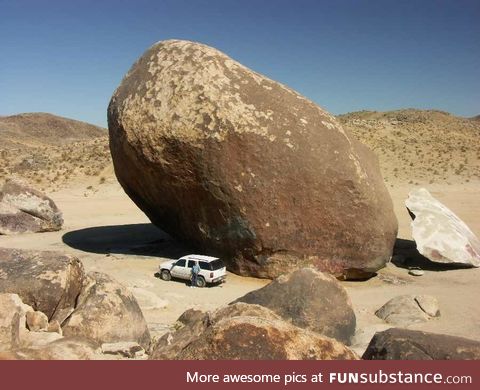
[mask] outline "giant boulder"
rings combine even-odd
[[[4,185],[0,193],[0,234],[11,234],[45,232],[50,231],[56,231],[60,230],[63,224],[63,215],[51,198],[18,180],[8,180]]]
[[[0,293],[9,293],[18,294],[24,303],[46,314],[50,321],[55,320],[61,324],[74,310],[78,298],[82,290],[85,277],[83,265],[76,257],[51,251],[29,251],[25,250],[0,248]]]
[[[273,278],[292,268],[311,265],[340,277],[355,278],[365,277],[382,267],[390,258],[397,231],[397,223],[391,200],[383,182],[376,156],[344,130],[334,117],[315,104],[291,89],[250,70],[217,50],[198,43],[173,40],[156,43],[133,65],[112,97],[108,110],[110,146],[117,178],[126,192],[154,223],[178,239],[184,240],[206,253],[222,255],[232,271],[245,275]]]
[[[480,267],[480,241],[464,222],[457,217],[453,212],[440,202],[433,197],[425,188],[423,188],[410,192],[405,204],[413,220],[411,224],[412,228],[412,235],[416,243],[419,252],[433,262],[451,264],[458,264],[475,267]]]
[[[285,320],[299,327],[311,330],[339,340],[348,344],[355,332],[356,319],[350,299],[346,291],[334,277],[308,268],[304,268],[278,278],[263,288],[250,292],[235,301],[260,305],[268,308]]]

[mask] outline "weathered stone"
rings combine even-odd
[[[211,314],[205,314],[204,319],[197,316],[195,321],[190,321],[188,325],[174,332],[164,336],[156,345],[150,359],[210,360],[228,360],[232,359],[247,360],[325,359],[356,359],[357,355],[341,343],[335,340],[292,325],[279,318],[267,309],[261,306],[239,303],[227,308],[221,309]]]
[[[476,267],[480,267],[480,241],[464,222],[457,217],[453,212],[440,202],[433,197],[426,189],[422,188],[411,192],[405,204],[413,220],[411,224],[412,228],[412,235],[416,243],[419,252],[430,260],[439,263],[461,264]]]
[[[146,349],[150,342],[150,335],[142,312],[133,294],[125,287],[107,275],[96,272],[88,273],[88,281],[78,299],[78,303],[75,310],[63,325],[63,332],[65,336],[82,336],[96,341],[100,343],[113,343],[125,341],[131,341],[136,342]]]
[[[27,333],[26,324],[26,319],[25,317],[27,312],[32,309],[23,303],[17,294],[8,294],[0,293],[0,351],[7,351],[19,346],[21,342],[21,338],[26,331]]]
[[[480,360],[480,342],[459,337],[404,329],[392,328],[375,334],[363,356],[363,359],[374,360],[464,360],[469,359],[476,360]]]
[[[0,202],[0,235],[12,235],[16,234],[37,232],[41,231],[41,220],[31,215],[20,210],[9,204]]]
[[[21,348],[10,352],[7,358],[9,359],[28,360],[97,360],[104,359],[104,355],[102,355],[98,345],[92,341],[84,338],[76,337],[71,337],[69,338],[61,338],[43,345],[33,346]],[[47,335],[55,335],[52,333],[42,333],[43,338]]]
[[[375,315],[390,324],[406,326],[416,323],[426,322],[433,317],[438,317],[440,313],[437,300],[433,297],[424,295],[419,296],[409,295],[402,295],[394,298],[389,301],[378,310],[376,311]]]
[[[117,355],[128,358],[134,358],[141,355],[145,353],[144,349],[136,342],[120,342],[116,343],[106,343],[102,344],[101,348],[103,354]]]
[[[38,332],[39,331],[45,331],[47,330],[49,325],[48,321],[48,317],[43,313],[39,311],[32,311],[26,313],[26,322],[29,330],[32,331]]]
[[[309,268],[304,268],[278,278],[263,288],[253,291],[238,299],[234,302],[243,302],[257,304],[267,307],[284,319],[299,327],[311,330],[339,340],[345,343],[349,343],[351,338],[355,333],[356,319],[350,299],[346,291],[334,277]]]
[[[71,314],[75,307],[77,299],[82,289],[85,276],[82,263],[75,257],[51,251],[30,251],[15,249],[0,248],[0,293],[14,293],[19,295],[24,303],[30,305],[35,310],[45,313],[50,320],[57,320],[60,324]]]
[[[63,335],[63,332],[60,323],[56,320],[52,320],[48,325],[47,332],[57,333],[61,335]]]
[[[415,297],[415,301],[424,312],[431,317],[436,317],[440,316],[439,304],[437,299],[434,297],[426,295],[418,295],[416,296]]]
[[[34,233],[60,230],[63,224],[63,218],[61,212],[52,200],[44,194],[30,187],[26,184],[17,180],[8,180],[4,185],[0,193],[0,234]]]
[[[222,255],[231,270],[239,274],[273,278],[288,270],[311,265],[340,277],[363,278],[381,268],[390,258],[397,231],[397,223],[390,198],[382,179],[376,156],[344,130],[334,117],[312,102],[290,89],[248,69],[217,50],[201,44],[173,40],[156,43],[132,67],[111,99],[108,111],[110,144],[116,175],[126,192],[154,223],[176,238],[187,241],[205,253]]]

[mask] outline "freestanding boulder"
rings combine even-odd
[[[117,178],[126,192],[154,223],[175,237],[188,242],[204,252],[223,256],[230,270],[239,274],[273,278],[291,269],[311,265],[340,277],[361,278],[381,268],[390,258],[397,231],[397,223],[391,200],[382,179],[376,156],[344,130],[334,117],[293,90],[252,71],[215,49],[193,42],[170,40],[155,44],[133,65],[112,97],[108,110],[110,146]]]
[[[349,296],[341,284],[332,276],[311,269],[305,268],[280,277],[261,289],[255,290],[236,300],[235,302],[243,302],[251,304],[257,304],[268,308],[285,320],[299,327],[311,330],[339,340],[348,344],[355,332],[356,319]]]
[[[63,325],[63,335],[68,336],[79,336],[88,338],[99,343],[136,342],[146,350],[149,346],[150,336],[144,316],[134,296],[129,290],[106,274],[91,271],[87,276],[88,281],[78,299],[78,303],[75,310]]]
[[[0,248],[0,293],[11,293],[18,294],[24,303],[45,314],[50,321],[57,320],[60,324],[73,312],[78,297],[82,289],[85,276],[82,263],[75,257],[51,251],[29,251],[25,250]]]
[[[63,224],[63,218],[61,212],[53,201],[44,194],[30,187],[26,184],[17,180],[8,180],[4,185],[0,193],[0,235],[54,231],[60,230]]]
[[[419,252],[433,262],[451,264],[459,264],[476,267],[480,267],[480,241],[464,222],[457,217],[453,212],[440,202],[433,197],[425,188],[423,188],[410,192],[405,204],[413,220],[411,224],[412,228],[412,235],[416,243]]]
[[[471,360],[480,360],[480,342],[460,337],[403,329],[393,328],[385,331],[376,333],[370,343],[362,358],[368,360]]]
[[[401,295],[390,300],[375,312],[376,316],[382,319],[388,323],[400,326],[407,326],[416,323],[426,322],[432,318],[440,316],[440,312],[437,299],[431,296],[421,295]]]

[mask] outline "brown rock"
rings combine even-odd
[[[78,337],[72,337],[68,338],[61,338],[45,345],[34,346],[26,347],[12,351],[4,357],[8,359],[25,360],[99,360],[104,358],[97,344],[90,340]]]
[[[311,330],[339,340],[348,344],[355,332],[356,320],[350,299],[346,291],[334,277],[312,269],[304,268],[280,277],[264,287],[249,293],[235,301],[256,304],[267,307],[285,320],[299,327]]]
[[[4,185],[0,193],[0,234],[32,233],[39,232],[55,231],[60,230],[63,224],[63,215],[51,198],[22,182],[17,180],[8,180]]]
[[[222,255],[231,270],[240,274],[271,278],[276,277],[288,270],[311,265],[340,277],[359,278],[369,275],[385,265],[391,255],[398,227],[391,200],[383,182],[375,155],[343,129],[334,117],[298,93],[243,66],[217,50],[204,45],[183,41],[164,41],[153,46],[135,63],[113,95],[108,111],[110,145],[117,178],[127,193],[154,223],[177,238],[187,241],[206,253]]]
[[[39,311],[32,311],[26,313],[26,322],[29,330],[32,331],[38,332],[39,331],[45,331],[49,328],[48,318],[45,314]]]
[[[14,293],[19,295],[24,303],[30,305],[35,310],[45,313],[50,320],[57,320],[60,324],[71,314],[75,307],[77,299],[82,289],[85,276],[82,263],[75,257],[51,251],[30,251],[15,249],[0,248],[0,293]]]
[[[0,202],[0,235],[11,235],[25,233],[37,232],[41,231],[41,220],[31,215],[20,210],[9,204]]]
[[[220,309],[213,313],[193,317],[189,315],[190,319],[187,325],[162,337],[156,345],[150,358],[157,359],[201,360],[205,359],[214,360],[276,360],[299,359],[357,359],[356,355],[344,345],[337,341],[321,335],[294,326],[280,319],[268,309],[260,306],[238,303],[226,308]]]
[[[460,337],[403,329],[393,328],[375,334],[370,343],[362,358],[369,360],[471,360],[480,360],[480,342]]]
[[[88,273],[88,282],[78,299],[78,304],[75,310],[62,327],[65,336],[80,336],[88,338],[100,343],[114,343],[122,341],[134,341],[141,345],[144,349],[148,348],[150,341],[150,335],[142,312],[133,294],[125,287],[107,275],[96,272]]]

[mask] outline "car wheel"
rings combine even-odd
[[[167,270],[162,270],[160,276],[162,280],[166,281],[170,281],[171,279],[171,275],[169,271]]]
[[[197,279],[196,283],[197,287],[200,287],[201,288],[206,286],[206,282],[204,278],[201,276],[200,275]]]

